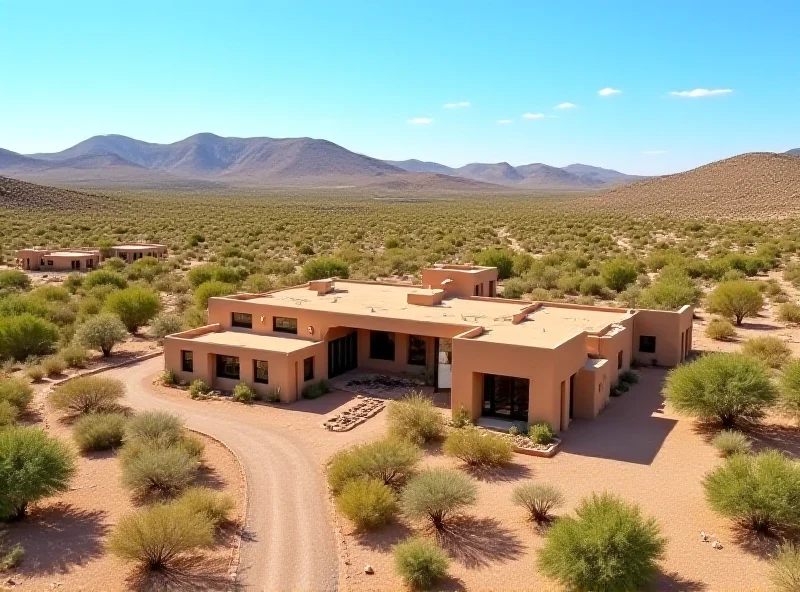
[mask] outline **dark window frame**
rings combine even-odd
[[[239,358],[235,356],[230,356],[218,354],[216,356],[216,377],[221,378],[239,380],[241,375],[241,370]],[[236,372],[228,371],[228,364],[231,363],[231,367],[235,366]],[[231,360],[235,360],[235,362],[231,362]]]
[[[310,356],[303,360],[303,371],[304,381],[314,380],[314,356]]]
[[[396,341],[394,332],[370,330],[370,342],[369,355],[370,359],[376,360],[395,361],[396,353]]]
[[[181,350],[181,371],[186,372],[193,373],[193,350]]]
[[[656,353],[656,336],[644,335],[640,335],[639,344],[639,352],[652,354]]]
[[[408,354],[407,361],[408,365],[423,366],[427,366],[427,342],[424,337],[416,335],[409,335],[408,346]],[[415,340],[417,343],[417,347],[414,347]]]
[[[262,360],[253,360],[253,374],[255,383],[264,384],[269,384],[269,365],[268,361]],[[259,369],[262,369],[265,371],[265,377],[259,377]],[[262,368],[258,365],[264,364],[264,367]]]
[[[623,366],[623,350],[618,351],[618,370],[621,370]]]
[[[251,313],[235,312],[231,312],[231,327],[247,328],[252,329],[253,324],[252,315]],[[237,315],[242,318],[237,321]]]
[[[297,318],[290,317],[275,316],[273,319],[273,331],[291,334],[297,334]],[[279,321],[282,325],[286,321],[291,321],[294,323],[285,323],[289,326],[279,326]]]

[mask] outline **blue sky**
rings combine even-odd
[[[0,147],[25,153],[61,150],[92,135],[118,133],[153,142],[171,142],[202,131],[231,136],[313,137],[329,139],[357,152],[388,159],[420,158],[457,166],[470,162],[546,163],[561,166],[578,161],[643,174],[674,172],[747,151],[783,151],[800,145],[800,1],[665,1],[479,2],[474,0],[413,2],[290,1],[268,2],[177,0],[119,2],[0,0]],[[729,92],[689,97],[669,94],[697,89]],[[604,87],[622,92],[599,96]],[[576,107],[556,109],[563,102]]]

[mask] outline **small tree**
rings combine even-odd
[[[396,545],[393,551],[395,569],[407,585],[416,589],[427,589],[446,576],[449,563],[448,555],[433,542],[420,538],[412,538]]]
[[[775,450],[769,450],[753,455],[734,455],[727,458],[725,464],[707,474],[704,480],[707,499],[712,508],[719,513],[739,521],[748,528],[761,532],[769,532],[773,527],[792,528],[800,526],[800,464]]]
[[[607,287],[617,292],[624,290],[627,286],[635,282],[638,275],[637,269],[634,263],[627,259],[621,258],[617,258],[607,262],[600,268],[600,274]]]
[[[433,404],[432,400],[420,392],[412,391],[401,399],[390,402],[387,411],[388,430],[391,435],[400,439],[406,439],[418,444],[442,438],[444,430],[444,421],[442,416]]]
[[[528,511],[530,519],[540,524],[550,521],[552,510],[562,506],[564,501],[562,493],[556,488],[550,485],[535,483],[526,483],[516,487],[513,492],[512,500],[515,505],[525,508]]]
[[[437,530],[443,530],[448,517],[475,503],[477,499],[477,489],[473,480],[460,472],[447,469],[431,469],[422,472],[411,479],[403,492],[401,504],[404,511],[409,518],[415,519],[428,518]]]
[[[780,388],[779,407],[783,413],[795,421],[800,425],[800,360],[794,360],[784,367],[780,382]]]
[[[31,503],[67,490],[69,482],[75,471],[74,459],[68,448],[59,440],[49,436],[40,429],[29,427],[20,427],[0,430],[0,520],[4,521],[20,519],[25,515],[27,506]]]
[[[75,338],[78,343],[86,348],[100,350],[105,358],[110,355],[114,346],[127,338],[128,331],[118,315],[110,313],[103,313],[90,317],[76,330]]]
[[[751,357],[741,354],[716,353],[706,355],[693,362],[678,367],[672,370],[667,377],[663,393],[668,402],[679,412],[695,416],[705,421],[716,421],[726,428],[732,428],[739,419],[755,420],[761,417],[766,409],[772,405],[776,398],[776,390],[763,365]]]
[[[17,316],[0,317],[0,358],[7,358],[22,361],[31,356],[43,356],[52,352],[59,338],[57,327],[52,323],[29,313],[25,313]]]
[[[119,401],[124,395],[124,385],[120,380],[98,376],[81,376],[73,379],[58,386],[49,396],[49,403],[55,410],[60,411],[69,417],[75,417],[92,413],[105,413],[117,411],[119,407]]]
[[[303,266],[302,272],[304,277],[307,281],[335,277],[345,279],[349,277],[349,265],[337,257],[319,257],[317,258],[308,260]]]
[[[655,520],[643,517],[636,506],[629,504],[610,494],[595,494],[581,502],[576,511],[576,517],[561,517],[548,531],[545,543],[539,554],[538,565],[544,574],[558,581],[568,590],[591,590],[595,592],[633,592],[647,588],[657,571],[657,561],[662,558],[666,543]]]
[[[160,310],[160,301],[158,295],[153,290],[139,286],[132,286],[125,289],[113,292],[106,298],[104,310],[119,316],[128,331],[135,333],[139,327],[148,323]]]
[[[745,280],[735,280],[721,283],[707,296],[707,309],[711,312],[720,314],[728,318],[733,318],[737,326],[742,324],[743,318],[755,316],[764,306],[763,296],[756,283]]]
[[[498,271],[498,279],[503,280],[511,277],[514,269],[514,254],[506,249],[491,248],[480,252],[475,256],[475,260],[478,265],[492,267],[496,267]]]

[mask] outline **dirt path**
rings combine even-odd
[[[127,402],[136,410],[159,409],[178,414],[185,420],[188,427],[202,431],[220,440],[230,447],[243,463],[247,479],[249,503],[242,546],[238,581],[244,589],[277,591],[282,590],[335,590],[338,586],[338,574],[336,545],[326,503],[326,491],[316,463],[292,434],[273,425],[266,425],[261,419],[262,413],[242,413],[243,409],[230,403],[214,404],[158,394],[151,384],[151,377],[163,368],[163,357],[157,357],[138,364],[110,371],[106,375],[124,380],[127,390]]]

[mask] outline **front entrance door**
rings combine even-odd
[[[510,420],[528,421],[529,393],[529,379],[488,374],[484,374],[484,390],[483,415],[495,416]]]
[[[357,367],[358,358],[357,333],[355,331],[347,335],[328,342],[328,378],[332,378]]]
[[[452,340],[443,338],[437,339],[435,348],[437,360],[436,361],[436,374],[435,385],[437,389],[450,389],[452,386]]]

